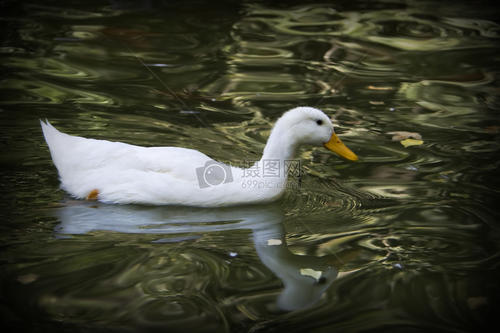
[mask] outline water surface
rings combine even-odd
[[[28,3],[5,2],[1,18],[5,30],[0,51],[2,71],[0,108],[1,180],[1,314],[4,326],[31,331],[199,331],[214,332],[451,331],[456,332],[484,330],[498,310],[499,295],[500,229],[497,210],[498,184],[500,26],[498,9],[485,3],[372,1],[271,3],[258,1],[188,2],[177,3],[112,1]],[[61,130],[71,134],[148,146],[180,146],[198,149],[218,160],[237,162],[259,159],[273,122],[285,111],[299,105],[317,106],[333,117],[342,140],[362,158],[354,165],[321,148],[303,148],[299,154],[302,176],[298,185],[288,189],[283,199],[271,205],[214,209],[188,209],[180,207],[115,206],[76,201],[60,190],[56,173],[37,120],[47,118]],[[392,132],[404,131],[419,134],[423,143],[405,148]]]

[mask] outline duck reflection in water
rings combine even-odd
[[[308,255],[296,255],[289,250],[286,243],[282,221],[284,216],[280,207],[275,205],[222,208],[195,208],[164,206],[121,206],[77,201],[79,202],[70,202],[55,211],[61,222],[56,228],[57,235],[62,238],[75,234],[84,234],[94,231],[109,231],[123,233],[179,235],[226,231],[237,230],[251,230],[256,251],[262,263],[282,281],[284,288],[277,300],[277,306],[282,310],[289,311],[307,308],[312,306],[319,301],[322,295],[337,277],[339,271],[331,265],[335,260],[334,256],[319,257]],[[169,240],[165,238],[155,241],[158,245]]]

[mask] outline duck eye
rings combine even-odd
[[[321,126],[323,123],[323,121],[319,119],[317,120],[316,121],[317,125]]]

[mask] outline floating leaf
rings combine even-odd
[[[387,132],[387,134],[392,135],[392,140],[395,141],[401,141],[406,139],[410,139],[421,140],[422,138],[422,136],[418,133],[414,132],[400,131],[395,131],[393,132]]]
[[[480,307],[488,304],[488,298],[484,296],[479,296],[477,297],[470,297],[467,299],[467,303],[469,307],[471,310],[475,310]]]
[[[485,128],[485,131],[490,134],[496,134],[500,132],[500,126],[489,126]]]
[[[279,239],[270,239],[267,241],[267,245],[270,246],[277,246],[282,244],[282,241]]]
[[[39,276],[37,274],[29,273],[29,274],[18,276],[17,280],[21,283],[24,284],[28,284],[33,282],[37,280]]]
[[[406,148],[412,146],[421,145],[425,142],[423,140],[407,139],[400,141],[400,143]]]
[[[304,276],[308,276],[314,278],[315,280],[319,280],[321,278],[322,272],[323,271],[317,271],[310,268],[303,268],[301,269],[300,270],[300,274]]]
[[[390,90],[394,90],[394,88],[390,86],[377,86],[369,85],[367,88],[371,90],[385,90],[383,91]]]

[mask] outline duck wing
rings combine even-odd
[[[142,192],[156,192],[168,185],[173,192],[198,186],[196,168],[203,167],[211,158],[197,150],[174,147],[144,147],[118,142],[92,139],[69,135],[59,131],[48,122],[41,121],[42,130],[47,143],[54,163],[58,170],[63,188],[78,198],[86,198],[93,190],[98,189],[100,198],[106,193],[113,194],[113,198],[117,198],[120,193],[129,193],[128,196],[137,196]]]

